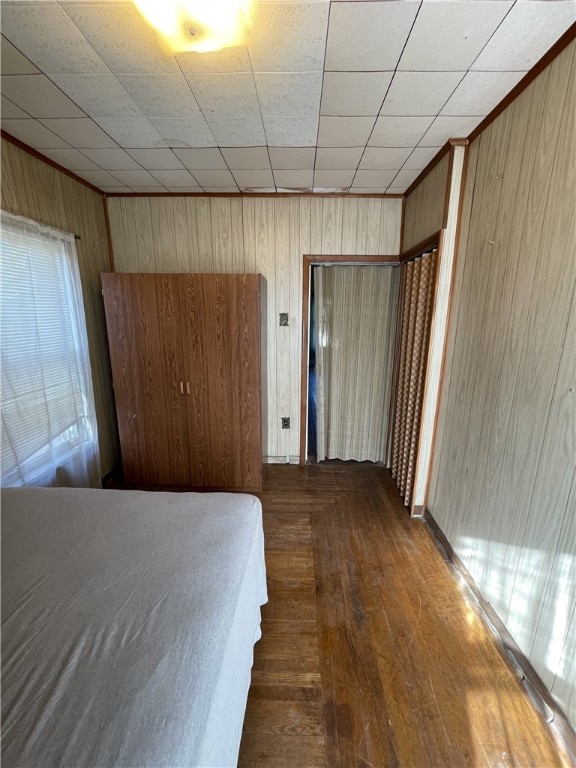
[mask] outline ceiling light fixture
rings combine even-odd
[[[247,25],[248,0],[133,0],[136,7],[147,23],[157,31],[160,44],[165,53],[171,55],[184,52],[207,52],[218,51],[226,47],[248,46],[251,40]]]

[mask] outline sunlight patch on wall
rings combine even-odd
[[[574,659],[566,653],[568,627],[573,610],[576,588],[576,557],[570,553],[556,554],[504,543],[466,537],[459,537],[455,548],[461,559],[485,597],[505,624],[513,638],[533,664],[548,671],[545,682],[550,686],[556,675],[568,680],[574,676]]]

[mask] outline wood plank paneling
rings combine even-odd
[[[426,377],[423,395],[421,424],[418,442],[418,450],[414,481],[414,491],[411,510],[412,514],[423,513],[426,505],[426,496],[430,474],[434,434],[437,420],[439,395],[445,356],[447,329],[456,259],[456,246],[463,178],[466,161],[467,146],[452,146],[451,151],[451,172],[448,180],[446,222],[446,226],[440,233],[437,277],[435,282],[429,347],[426,368]]]
[[[407,198],[405,202],[404,236],[403,251],[406,251],[441,229],[444,225],[444,216],[450,154],[448,152]]]
[[[576,280],[574,199],[576,194],[576,99],[575,46],[573,42],[470,146],[470,169],[466,184],[455,294],[434,460],[429,508],[453,547],[522,650],[574,722],[575,642],[573,617],[575,537],[568,522],[576,517],[573,483],[576,451],[576,385],[574,296]]]
[[[102,474],[109,474],[118,460],[118,447],[115,424],[115,416],[100,283],[100,273],[110,268],[103,204],[101,196],[2,138],[2,209],[71,232],[80,236],[76,243],[83,294],[98,427]],[[119,249],[120,253],[127,251],[123,242]]]
[[[276,269],[276,315],[273,319],[275,325],[276,341],[275,367],[276,395],[276,406],[280,417],[290,415],[290,326],[279,326],[279,313],[288,313],[288,319],[290,323],[290,269]],[[290,264],[290,199],[279,198],[274,201],[274,247],[276,264]],[[278,446],[278,455],[288,457],[290,453],[290,442],[291,430],[281,430]]]
[[[302,291],[302,260],[304,255],[396,255],[399,251],[402,199],[370,198],[315,198],[294,196],[283,198],[186,198],[184,204],[182,198],[108,198],[108,204],[117,272],[178,271],[205,272],[260,272],[267,279],[268,299],[267,327],[268,331],[268,453],[270,460],[299,462],[299,434]],[[278,327],[278,312],[289,312],[289,327]],[[291,430],[281,430],[280,420],[282,416],[291,416]]]

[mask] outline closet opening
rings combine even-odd
[[[418,478],[422,478],[425,468],[419,466],[419,447],[430,435],[422,435],[422,419],[429,361],[429,347],[436,298],[439,248],[437,238],[434,243],[428,241],[402,257],[304,257],[302,391],[300,464],[335,460],[379,463],[390,470],[405,505],[413,508],[413,491]]]
[[[394,334],[399,277],[399,260],[397,256],[305,256],[303,279],[303,329],[302,348],[300,465],[328,460],[385,462],[389,396],[394,354]]]

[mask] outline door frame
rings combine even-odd
[[[364,255],[305,255],[303,257],[302,302],[302,342],[301,365],[301,396],[300,419],[300,447],[299,466],[306,466],[307,452],[308,393],[309,332],[310,302],[310,276],[312,266],[325,265],[354,266],[366,266],[384,264],[395,266],[400,265],[400,255],[374,255],[370,256]]]

